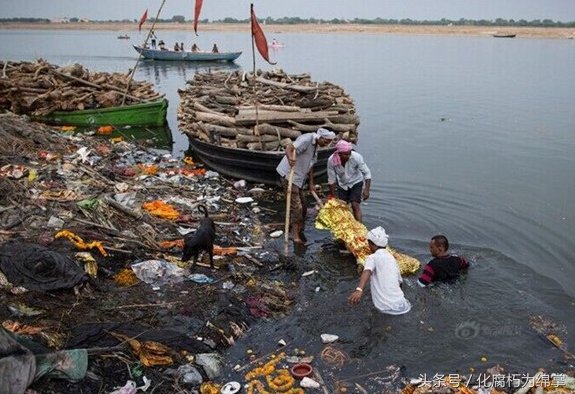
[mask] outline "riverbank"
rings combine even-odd
[[[516,27],[464,26],[422,26],[400,25],[379,25],[345,24],[338,25],[328,24],[300,24],[296,25],[267,25],[263,26],[265,32],[270,34],[293,33],[301,33],[324,34],[328,33],[367,34],[428,35],[454,35],[491,36],[495,34],[516,34],[516,38],[572,39],[575,35],[575,29],[568,28]],[[61,30],[98,30],[124,32],[135,32],[139,29],[137,23],[52,23],[48,24],[28,23],[0,23],[0,29]],[[249,24],[228,24],[215,23],[211,24],[200,24],[199,31],[211,31],[248,32],[250,28]],[[154,27],[158,31],[194,31],[191,21],[183,24],[169,23],[159,23]],[[152,23],[147,23],[142,29],[150,28]]]

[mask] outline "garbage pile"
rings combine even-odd
[[[146,149],[127,141],[76,134],[67,126],[57,129],[31,122],[26,117],[0,113],[0,296],[3,301],[0,310],[0,339],[4,349],[19,349],[28,355],[25,366],[8,352],[0,360],[2,366],[9,365],[10,381],[52,386],[53,392],[69,392],[69,384],[78,384],[86,390],[110,392],[126,387],[143,387],[150,381],[154,384],[185,379],[191,388],[216,377],[223,366],[218,352],[234,344],[257,319],[283,317],[292,309],[294,284],[266,279],[266,273],[286,264],[262,247],[269,234],[280,228],[281,224],[263,225],[262,220],[275,212],[258,204],[273,192],[260,186],[227,180],[197,164],[189,156],[180,160],[160,151]],[[211,270],[205,254],[193,268],[181,261],[183,238],[194,232],[203,215],[196,208],[205,205],[216,226],[214,253],[215,269]],[[174,392],[174,386],[167,384],[165,388],[154,392]],[[54,354],[53,362],[46,366],[45,354]],[[171,376],[156,367],[171,369]],[[43,377],[64,379],[46,381]]]
[[[289,75],[281,70],[263,72],[258,70],[256,76],[238,71],[229,73],[225,72],[196,73],[186,89],[178,91],[181,99],[178,112],[179,129],[190,137],[227,147],[269,151],[280,150],[303,133],[314,132],[320,127],[325,127],[339,134],[341,138],[356,142],[359,119],[352,100],[341,87],[328,82],[314,83],[308,74]]]
[[[55,111],[70,111],[112,107],[121,105],[126,92],[125,105],[158,100],[164,95],[155,92],[152,83],[132,80],[126,93],[130,79],[128,74],[101,72],[91,72],[80,64],[76,64],[60,67],[53,65],[42,59],[38,59],[34,62],[14,62],[4,61],[0,78],[0,109],[5,109],[17,114],[26,114],[39,117],[47,115]]]

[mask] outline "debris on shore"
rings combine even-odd
[[[356,142],[359,120],[353,101],[343,88],[328,82],[314,83],[308,74],[290,75],[281,70],[265,71],[258,71],[256,76],[238,71],[226,72],[196,73],[185,90],[179,90],[181,99],[178,111],[179,129],[190,137],[227,147],[269,151],[280,150],[303,133],[314,132],[320,127],[325,127],[339,134],[341,138]]]
[[[152,367],[192,366],[200,371],[192,386],[214,378],[200,360],[218,360],[217,353],[233,344],[260,317],[282,317],[291,310],[293,286],[267,279],[265,273],[275,271],[284,264],[263,247],[270,234],[281,226],[262,224],[263,219],[274,214],[273,210],[259,205],[271,191],[257,185],[252,188],[240,187],[195,163],[188,156],[180,161],[167,154],[136,146],[132,143],[71,134],[66,128],[54,129],[13,114],[0,114],[0,246],[0,297],[5,308],[0,308],[0,316],[7,343],[16,348],[22,345],[14,337],[24,336],[42,348],[44,353],[61,352],[60,356],[77,360],[66,376],[53,362],[47,376],[64,377],[64,381],[44,379],[31,371],[38,360],[31,356],[27,362],[31,376],[21,380],[50,386],[56,392],[70,392],[72,386],[85,391],[99,387],[108,393],[136,376],[135,367],[154,380],[154,385],[170,380],[170,387],[155,392],[174,392],[172,385],[180,381],[181,371],[167,378]],[[196,209],[199,204],[206,205],[217,226],[215,271],[207,270],[208,264],[199,262],[193,270],[180,260],[183,237],[194,230],[201,217]],[[85,349],[85,354],[69,353],[74,349]],[[249,196],[252,202],[246,205],[241,198]]]

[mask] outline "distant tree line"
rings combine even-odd
[[[477,20],[461,18],[457,20],[452,20],[444,18],[440,20],[413,20],[409,18],[401,19],[387,19],[383,18],[367,19],[359,18],[351,19],[343,19],[335,18],[330,20],[311,18],[289,17],[275,18],[268,17],[259,20],[263,23],[268,24],[290,25],[299,24],[353,24],[376,25],[409,25],[442,26],[486,26],[509,27],[540,27],[575,28],[575,21],[569,22],[554,21],[550,19],[535,19],[530,21],[523,19],[518,20],[498,18],[494,20],[481,19]],[[50,23],[50,19],[40,18],[0,18],[0,23],[5,22],[40,23]],[[250,22],[249,18],[243,19],[227,18],[212,21],[212,23],[245,24]],[[175,15],[171,18],[167,19],[158,19],[158,22],[165,23],[181,23],[192,22],[181,15]],[[126,19],[122,20],[111,20],[89,21],[92,23],[137,23],[139,19]],[[67,19],[71,22],[79,22],[79,18],[74,17]],[[203,19],[200,23],[210,23],[209,19]]]

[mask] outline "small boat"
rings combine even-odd
[[[269,43],[268,46],[272,48],[282,48],[286,46],[282,43],[276,42],[271,42],[273,43]]]
[[[516,37],[516,34],[507,34],[497,33],[492,35],[494,36],[492,37],[501,38],[512,38]]]
[[[126,34],[122,35],[117,36],[117,39],[130,39],[130,36]]]
[[[238,58],[243,52],[217,52],[219,53],[199,51],[198,52],[184,51],[179,51],[165,50],[146,48],[134,45],[135,50],[140,53],[145,59],[160,60],[168,60],[189,61],[218,62],[216,61],[225,62],[232,62]]]
[[[279,175],[276,171],[277,166],[285,154],[283,151],[258,151],[239,148],[231,148],[209,143],[189,136],[189,141],[194,155],[208,167],[224,175],[239,179],[243,179],[257,183],[263,183],[269,185],[281,185],[281,180]],[[335,148],[327,148],[319,149],[318,154],[318,160],[313,167],[314,171],[314,180],[326,175],[327,169],[327,161],[330,156],[335,150]]]
[[[44,116],[36,117],[34,119],[45,123],[59,125],[91,126],[104,125],[130,125],[134,126],[139,125],[155,125],[160,126],[165,124],[168,104],[168,99],[162,99],[156,101],[129,105],[105,108],[90,109],[74,111],[56,111]]]

